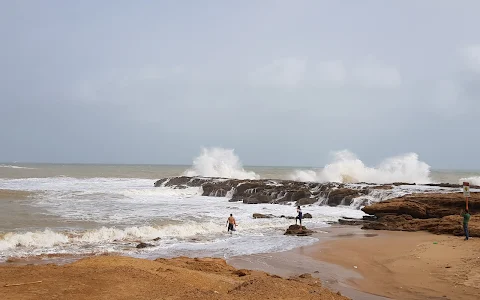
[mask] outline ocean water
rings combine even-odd
[[[227,197],[202,197],[200,188],[174,189],[163,187],[152,187],[155,180],[165,177],[182,175],[235,178],[252,178],[291,179],[322,182],[327,181],[345,182],[353,186],[362,182],[382,183],[389,182],[445,182],[456,183],[467,180],[474,184],[480,184],[480,172],[448,171],[433,171],[413,153],[387,159],[379,166],[369,167],[347,150],[337,153],[331,163],[321,168],[265,167],[244,167],[233,150],[217,148],[203,149],[191,166],[30,164],[0,163],[0,262],[10,258],[41,257],[47,255],[85,255],[106,253],[120,253],[137,257],[213,256],[226,258],[239,255],[282,251],[316,242],[316,238],[283,236],[284,229],[293,222],[284,218],[266,219],[252,219],[252,213],[295,216],[295,206],[289,205],[229,203]],[[304,220],[307,226],[321,229],[341,217],[362,217],[363,213],[358,205],[331,207],[318,203],[302,209],[313,215],[312,219]],[[372,201],[380,201],[410,192],[421,192],[431,188],[415,186],[401,186],[387,194],[380,192],[366,196]],[[226,219],[231,212],[237,218],[238,230],[232,235],[226,233]],[[142,249],[134,247],[140,242],[151,243],[153,247]]]

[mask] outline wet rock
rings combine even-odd
[[[297,191],[293,192],[291,197],[290,201],[294,202],[297,201],[301,199],[309,198],[311,194],[308,190],[299,190],[301,191]]]
[[[396,214],[398,215],[403,214],[411,215],[416,218],[428,218],[427,209],[427,205],[414,201],[395,200],[397,201],[388,201],[376,203],[365,207],[361,209],[367,214],[372,215],[379,213]]]
[[[305,205],[307,205],[315,203],[318,201],[318,198],[303,198],[299,199],[296,203],[297,207],[299,204],[300,206]]]
[[[152,240],[154,241],[158,241],[162,239],[159,237],[156,238]]]
[[[290,225],[289,227],[284,234],[285,235],[291,235],[304,236],[308,236],[314,233],[314,231],[306,229],[306,227],[305,226],[295,225]]]
[[[272,200],[269,196],[263,195],[256,195],[247,198],[243,200],[243,203],[248,204],[253,204],[268,203],[272,202]]]
[[[253,218],[273,218],[276,217],[270,214],[266,214],[254,213],[253,216]]]
[[[304,215],[303,213],[303,218],[306,219],[311,219],[312,217],[313,216],[309,213],[305,213]]]
[[[154,245],[147,243],[141,242],[143,243],[140,243],[135,247],[139,249],[150,247],[153,247]]]
[[[362,219],[366,221],[373,221],[377,220],[377,217],[375,216],[366,215],[368,216],[363,216]]]
[[[232,198],[227,201],[230,202],[238,202],[242,201],[243,202],[246,198],[247,197],[239,196],[233,196]]]
[[[328,201],[327,201],[330,206],[337,206],[342,204],[345,205],[350,205],[353,199],[361,195],[358,190],[355,190],[347,188],[340,188],[330,192],[328,196]]]
[[[361,219],[338,219],[339,224],[343,225],[347,225],[354,226],[362,225],[367,221],[365,221]]]

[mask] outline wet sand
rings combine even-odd
[[[465,241],[460,237],[432,234],[425,232],[405,232],[367,231],[354,227],[333,227],[315,235],[320,239],[320,243],[280,253],[262,254],[234,258],[229,261],[233,266],[264,270],[282,276],[289,276],[307,272],[322,280],[325,286],[335,291],[339,290],[345,295],[353,299],[364,300],[397,299],[405,300],[444,299],[460,300],[479,299],[480,291],[480,239],[472,239]]]
[[[472,239],[465,241],[460,237],[441,235],[436,235],[424,232],[394,232],[378,231],[378,236],[368,238],[363,234],[347,235],[342,238],[325,242],[314,246],[295,250],[300,251],[308,257],[342,266],[347,270],[358,272],[363,277],[352,277],[348,279],[347,283],[358,290],[373,293],[395,299],[453,299],[458,300],[479,299],[480,291],[480,239]]]

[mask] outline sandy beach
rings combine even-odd
[[[116,256],[100,256],[83,259],[67,265],[59,266],[51,264],[46,265],[0,266],[0,300],[51,299],[299,299],[344,300],[348,298],[323,288],[318,280],[307,274],[286,279],[258,271],[238,270],[228,265],[221,259],[200,259],[186,258],[147,260]]]
[[[424,232],[399,232],[362,230],[354,227],[331,227],[326,232],[315,234],[322,240],[313,246],[301,247],[290,251],[265,255],[261,254],[229,260],[232,265],[264,270],[284,276],[307,272],[321,279],[324,284],[333,290],[339,290],[345,295],[357,300],[404,299],[477,299],[480,292],[480,240],[475,238],[465,242],[462,237],[443,235],[436,235]]]
[[[279,253],[261,254],[238,257],[229,260],[205,258],[200,259],[186,258],[147,260],[112,255],[89,257],[66,265],[46,264],[39,265],[15,263],[5,264],[0,267],[0,299],[127,299],[228,299],[348,299],[344,295],[352,299],[364,300],[397,299],[476,299],[480,291],[480,240],[474,239],[467,241],[457,237],[419,232],[408,232],[365,231],[355,227],[334,227],[315,234],[321,240],[317,244]],[[21,284],[17,286],[4,285]]]
[[[363,278],[351,278],[347,281],[354,287],[363,291],[396,299],[477,299],[480,294],[480,240],[475,238],[464,242],[463,237],[458,237],[443,235],[435,235],[423,232],[387,232],[381,231],[378,236],[370,237],[359,235],[345,235],[343,238],[325,242],[306,249],[303,253],[308,256],[343,266],[346,270],[354,270],[360,273]]]

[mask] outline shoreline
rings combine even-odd
[[[462,237],[446,235],[438,235],[422,231],[415,232],[395,231],[380,231],[362,230],[358,227],[349,229],[339,226],[331,228],[324,238],[314,245],[297,248],[281,254],[287,256],[300,255],[305,258],[304,264],[309,268],[313,267],[311,261],[323,262],[326,267],[326,274],[318,274],[326,283],[329,288],[341,290],[342,294],[359,299],[393,299],[412,300],[435,299],[470,300],[477,299],[480,292],[480,239],[475,238],[465,242]],[[275,265],[275,256],[280,254],[272,254],[271,263]],[[363,298],[364,293],[370,294],[370,297]],[[332,278],[333,284],[328,283]]]
[[[310,274],[313,278],[321,281],[323,286],[334,293],[339,292],[344,296],[359,300],[412,299],[454,299],[465,300],[476,299],[476,295],[480,294],[480,254],[477,253],[480,248],[480,240],[474,239],[465,242],[462,238],[445,235],[436,235],[426,232],[400,232],[363,230],[358,226],[333,225],[325,228],[319,228],[313,237],[320,239],[315,244],[296,248],[286,251],[233,257],[226,260],[227,264],[237,269],[244,269],[265,272],[285,278],[297,277],[302,274]],[[101,265],[103,260],[109,260],[113,258],[130,259],[142,264],[150,264],[158,260],[165,261],[174,261],[178,259],[141,259],[113,254],[82,257],[78,257],[74,262],[57,257],[50,261],[41,260],[36,262],[30,259],[0,264],[0,279],[7,268],[31,268],[34,273],[43,268],[68,268],[83,261],[96,260]],[[211,260],[211,258],[200,258],[199,260]],[[99,267],[93,264],[92,268]]]
[[[285,277],[295,276],[299,274],[308,273],[321,280],[323,285],[334,292],[338,292],[352,299],[359,300],[389,300],[394,298],[389,298],[379,295],[372,291],[368,292],[352,285],[349,281],[353,278],[360,280],[364,278],[363,275],[356,270],[347,268],[337,263],[324,259],[320,259],[311,255],[315,251],[327,243],[336,241],[348,237],[364,236],[365,238],[377,236],[377,233],[373,233],[363,230],[358,226],[354,226],[332,225],[334,226],[317,229],[317,232],[311,236],[320,240],[312,245],[298,247],[290,250],[279,252],[239,256],[228,259],[226,262],[237,268],[242,268],[255,270],[259,270],[280,276]]]

